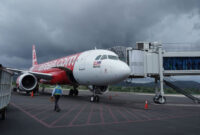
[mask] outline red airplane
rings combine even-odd
[[[17,80],[17,86],[19,90],[23,91],[30,92],[38,88],[39,82],[45,84],[49,84],[53,85],[58,84],[71,85],[74,89],[69,91],[69,95],[78,95],[77,87],[80,85],[85,85],[90,89],[93,94],[91,97],[90,102],[99,101],[99,96],[96,94],[101,94],[105,93],[108,89],[108,85],[117,83],[127,78],[130,73],[130,69],[127,64],[119,59],[117,55],[113,52],[106,50],[99,49],[91,50],[64,57],[59,59],[53,60],[42,64],[38,64],[37,61],[36,53],[35,49],[35,45],[33,45],[32,52],[32,66],[29,71],[20,70],[16,69],[6,68],[15,72],[22,73]]]

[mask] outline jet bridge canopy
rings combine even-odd
[[[127,55],[126,60],[131,69],[131,73],[130,77],[145,77],[158,76],[160,73],[160,68],[162,69],[161,73],[162,72],[164,76],[185,75],[200,75],[200,51],[198,52],[167,52],[163,50],[162,49],[162,45],[157,43],[147,43],[145,42],[143,43],[140,42],[136,44],[136,48],[127,48]],[[160,56],[159,54],[159,50],[161,51]]]

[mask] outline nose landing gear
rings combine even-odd
[[[99,102],[99,98],[100,99],[98,95],[95,95],[94,97],[94,95],[90,97],[90,102]]]
[[[90,102],[99,102],[100,98],[97,94],[96,96],[96,89],[94,85],[93,87],[93,94],[90,98]]]

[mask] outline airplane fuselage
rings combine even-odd
[[[119,57],[114,53],[110,51],[106,50],[90,50],[84,52],[68,56],[48,62],[41,64],[36,65],[30,68],[30,71],[35,72],[52,74],[53,78],[49,81],[46,81],[42,79],[39,81],[42,83],[57,84],[55,83],[72,85],[75,83],[79,85],[93,85],[102,86],[116,83],[121,81],[128,77],[130,72],[130,69],[127,64],[117,58]],[[71,75],[67,74],[64,68],[71,70]]]

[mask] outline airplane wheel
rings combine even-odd
[[[36,88],[33,90],[34,94],[39,92],[39,85],[37,84]]]
[[[99,102],[99,98],[100,99],[98,95],[96,96],[95,97],[95,101],[98,102]]]
[[[70,89],[69,94],[69,96],[73,96],[74,92],[72,89]]]
[[[158,97],[156,95],[153,99],[154,103],[158,104],[159,102],[158,101]]]
[[[6,118],[6,109],[3,109],[2,116],[2,120],[5,120]]]
[[[79,91],[76,89],[74,91],[74,95],[77,96],[78,96]]]
[[[160,96],[155,96],[153,99],[153,101],[157,104],[165,104],[166,102],[166,98],[164,96],[158,95]]]
[[[13,88],[13,91],[16,92],[17,92],[17,88]]]
[[[161,96],[158,100],[159,104],[165,104],[166,102],[166,98],[163,96]]]
[[[90,97],[90,102],[94,102],[95,101],[95,97],[93,96]]]
[[[26,93],[28,96],[30,92],[28,91],[26,91]]]

